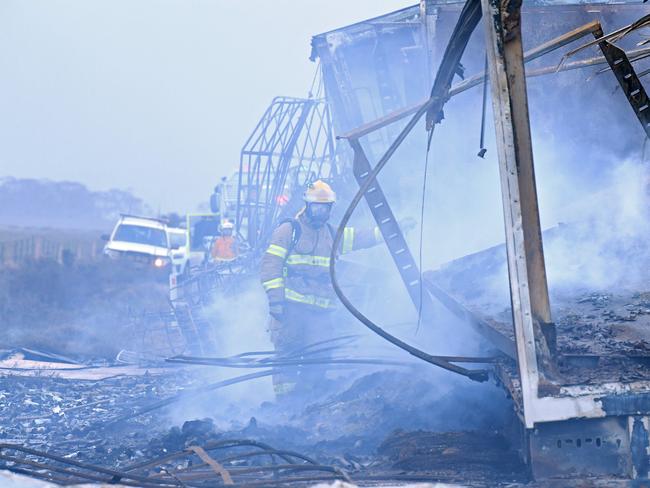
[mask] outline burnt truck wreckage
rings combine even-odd
[[[431,298],[455,311],[499,349],[503,357],[495,362],[492,373],[510,394],[520,421],[521,451],[535,478],[608,476],[619,479],[648,478],[648,375],[643,354],[630,354],[630,327],[621,326],[610,334],[607,348],[587,347],[583,357],[571,350],[571,341],[562,334],[596,332],[596,319],[592,330],[576,317],[560,317],[553,323],[547,282],[536,187],[524,65],[590,34],[595,40],[568,54],[572,55],[594,44],[602,50],[602,58],[582,61],[582,65],[607,63],[645,132],[632,131],[638,140],[648,135],[648,98],[628,55],[614,43],[650,22],[645,9],[629,5],[572,5],[566,2],[522,7],[521,2],[469,1],[465,4],[440,63],[429,99],[405,108],[395,101],[405,99],[397,87],[409,86],[405,75],[403,85],[396,84],[395,73],[384,68],[399,28],[424,31],[425,45],[435,51],[436,29],[456,6],[423,1],[418,11],[410,8],[357,26],[357,37],[365,36],[374,56],[376,80],[359,79],[361,69],[350,59],[361,60],[346,43],[349,33],[333,32],[314,40],[314,52],[321,58],[326,88],[331,99],[340,137],[348,141],[354,153],[353,169],[360,187],[337,232],[337,240],[357,204],[365,198],[389,248],[407,289],[427,288],[427,294],[410,293],[417,308],[427,309],[419,300]],[[425,114],[429,152],[435,126],[443,120],[443,108],[450,97],[480,82],[490,81],[503,205],[511,311],[496,318],[480,312],[481,274],[490,274],[490,268],[482,268],[488,260],[475,257],[460,259],[442,272],[425,272],[423,284],[376,177]],[[601,14],[605,17],[614,13],[631,15],[633,22],[606,36],[597,18],[584,25],[577,23],[556,37],[550,35],[530,51],[523,51],[522,21],[533,18],[537,26],[532,37],[553,33],[551,27]],[[392,337],[355,308],[336,284],[335,257],[333,252],[331,274],[338,296],[347,308],[369,328],[421,359],[474,379],[485,380],[484,372],[459,368],[446,358],[431,356]],[[453,78],[467,69],[459,62],[482,15],[485,34],[486,65],[490,69],[452,87]],[[376,90],[385,115],[373,121],[363,120],[364,103],[356,93],[369,85]],[[402,51],[407,63],[419,64],[412,45]],[[460,285],[456,270],[472,278],[471,287]],[[427,71],[428,56],[421,56],[420,69]],[[369,162],[368,153],[378,155],[374,168]],[[586,359],[594,367],[578,367]],[[419,14],[421,23],[409,25]],[[554,71],[569,67],[559,63]],[[584,341],[589,344],[596,342],[593,336]],[[412,114],[405,126],[401,120]],[[551,73],[542,67],[537,73]],[[560,301],[579,298],[564,296]],[[382,135],[390,144],[381,144]]]
[[[151,427],[153,413],[177,401],[271,374],[277,369],[326,363],[342,368],[362,364],[404,366],[403,362],[364,357],[319,356],[332,344],[319,344],[285,357],[262,351],[224,358],[211,357],[210,321],[204,312],[213,291],[227,289],[236,296],[239,282],[252,277],[275,224],[296,211],[303,185],[320,177],[333,183],[349,203],[335,237],[337,243],[362,199],[364,217],[375,219],[406,294],[401,298],[412,307],[425,328],[445,329],[441,309],[452,313],[482,338],[484,356],[433,355],[396,338],[360,310],[339,283],[340,268],[354,265],[331,256],[330,274],[335,291],[346,308],[369,329],[417,358],[478,382],[495,381],[509,397],[513,420],[509,442],[516,447],[523,465],[497,450],[500,457],[471,458],[484,468],[502,461],[507,466],[509,483],[525,482],[527,470],[534,480],[566,486],[590,480],[594,486],[636,486],[650,475],[650,280],[642,273],[626,276],[610,290],[566,289],[547,282],[546,250],[561,241],[575,242],[590,238],[588,226],[564,224],[542,232],[533,154],[540,138],[531,135],[531,118],[543,127],[564,132],[552,144],[565,146],[565,155],[580,160],[581,146],[594,143],[623,159],[633,151],[643,151],[650,132],[650,104],[641,80],[650,71],[642,66],[650,51],[645,40],[632,47],[629,39],[650,23],[647,7],[637,2],[536,2],[473,0],[465,2],[424,0],[418,5],[313,37],[312,60],[319,61],[323,84],[307,99],[276,98],[243,148],[233,216],[239,240],[246,243],[246,253],[238,263],[196,271],[180,282],[169,313],[158,314],[156,319],[182,330],[181,354],[167,359],[167,366],[250,369],[257,371],[214,383],[199,382],[184,369],[175,370],[173,384],[192,386],[175,395],[166,377],[140,373],[141,380],[108,376],[123,394],[105,393],[98,400],[114,407],[100,428],[69,417],[56,420],[62,430],[71,429],[71,442],[82,438],[91,455],[54,455],[45,442],[27,446],[8,440],[0,445],[0,460],[6,469],[63,484],[91,481],[135,486],[282,485],[340,480],[363,484],[435,480],[463,482],[462,467],[452,456],[460,449],[485,449],[503,441],[489,436],[467,441],[463,434],[397,433],[382,444],[379,452],[394,462],[388,464],[346,456],[343,462],[331,454],[327,462],[283,446],[276,438],[250,440],[262,430],[254,421],[231,435],[213,432],[209,426],[189,423],[138,451],[137,441],[118,452],[108,452],[100,434],[105,426],[140,420],[138,433]],[[396,193],[407,206],[419,203],[412,189],[423,186],[412,161],[435,161],[439,150],[453,160],[455,149],[436,137],[448,124],[471,144],[476,131],[476,154],[498,161],[506,242],[451,261],[432,271],[424,271],[409,247],[390,203]],[[612,256],[628,253],[640,268],[650,263],[646,241],[617,240]],[[306,412],[328,412],[350,400],[340,393]],[[56,413],[67,399],[56,391],[42,395],[41,403]],[[504,485],[504,478],[490,480],[486,478],[468,480],[472,486]],[[25,404],[32,408],[34,391],[20,385]],[[491,123],[497,136],[493,145],[483,137]],[[66,405],[71,412],[94,404],[89,396],[87,403]],[[27,411],[18,421],[27,422],[42,415]],[[617,137],[607,137],[608,123],[618,126]],[[123,401],[134,391],[141,393],[142,401]],[[495,274],[503,279],[497,295],[493,293]],[[396,166],[401,178],[381,177]],[[401,375],[391,386],[408,389]],[[155,400],[153,391],[163,391],[167,399]],[[455,475],[440,475],[452,465]],[[25,434],[16,426],[16,440]]]

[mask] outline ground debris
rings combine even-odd
[[[152,401],[159,395],[168,397],[191,380],[184,374],[173,373],[164,376],[150,376],[119,377],[100,381],[85,381],[65,380],[47,377],[17,377],[7,376],[0,378],[0,442],[16,443],[43,450],[71,447],[78,451],[74,456],[103,465],[114,465],[137,458],[137,452],[157,430],[155,426],[159,425],[158,413],[142,416],[127,426],[106,430],[101,427],[113,417],[132,412],[136,406]]]
[[[171,421],[169,408],[161,407],[139,415],[141,409],[205,385],[206,378],[192,369],[178,369],[165,374],[117,377],[96,381],[65,380],[60,378],[7,376],[0,379],[0,443],[13,444],[45,452],[58,453],[65,459],[119,470],[177,453],[173,461],[162,463],[155,472],[161,475],[194,469],[186,453],[196,447],[217,446],[237,439],[299,453],[326,467],[325,477],[342,476],[333,470],[352,473],[360,480],[377,476],[387,480],[406,468],[408,459],[391,460],[387,454],[378,454],[377,449],[397,427],[417,431],[458,429],[462,424],[467,428],[491,432],[503,422],[503,413],[510,410],[497,400],[493,405],[485,403],[486,392],[476,385],[460,386],[442,385],[416,370],[390,370],[374,372],[347,383],[337,383],[322,391],[321,397],[302,404],[265,403],[256,410],[253,417],[243,418],[227,393],[210,393],[205,404],[210,414],[178,421],[187,404],[179,401]],[[261,467],[261,457],[235,457],[246,453],[245,447],[218,458],[228,470]],[[445,467],[434,463],[427,468],[426,479],[451,479]],[[453,460],[458,446],[451,444],[440,452]]]
[[[430,432],[420,431],[412,432],[396,431],[378,447],[378,453],[386,458],[392,469],[412,473],[436,473],[436,480],[449,482],[460,481],[473,481],[490,482],[494,485],[510,482],[524,482],[527,478],[526,468],[503,436],[496,432],[475,431],[443,432]]]

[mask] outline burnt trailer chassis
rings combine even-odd
[[[506,226],[506,252],[509,274],[512,322],[482,316],[465,301],[441,287],[436,273],[425,273],[424,285],[430,295],[462,317],[502,352],[503,359],[494,366],[494,377],[511,395],[520,426],[521,451],[536,479],[571,477],[606,477],[620,481],[649,479],[650,376],[599,380],[581,383],[580,379],[567,380],[557,366],[559,356],[547,285],[531,144],[524,63],[590,33],[595,37],[607,63],[617,78],[644,130],[648,134],[647,96],[626,54],[605,39],[598,23],[588,24],[524,54],[520,22],[522,2],[481,0],[498,149],[502,197]],[[383,234],[407,289],[419,285],[417,270],[378,182],[374,182],[366,199]],[[359,124],[351,130],[339,131],[354,151],[354,173],[360,186],[372,166],[359,139],[381,129],[386,136],[392,123],[421,110],[430,100],[396,110],[384,83],[378,83],[383,103],[395,109],[374,121]],[[345,67],[321,56],[322,62],[329,62],[330,82],[325,75],[326,90],[340,108],[338,120],[339,130],[354,119],[356,104],[346,80]],[[402,20],[419,25],[425,36],[424,44],[430,52],[434,33],[429,8],[433,3],[422,1],[420,18],[405,16]],[[483,81],[487,76],[482,73],[450,89],[450,94]],[[590,359],[604,359],[596,352]],[[372,19],[378,23],[392,19]]]

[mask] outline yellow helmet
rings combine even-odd
[[[303,195],[303,200],[308,203],[334,203],[336,200],[336,194],[328,184],[321,180],[319,180],[309,185]]]

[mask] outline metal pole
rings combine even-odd
[[[438,6],[431,0],[420,0],[420,14],[422,38],[422,43],[425,53],[427,72],[427,86],[432,86],[436,72],[437,54],[435,49],[436,45],[438,12]]]
[[[486,36],[486,46],[492,95],[503,202],[510,287],[519,370],[526,418],[532,417],[541,372],[552,373],[553,365],[550,351],[554,350],[555,338],[555,329],[551,319],[535,180],[529,120],[520,19],[522,0],[481,0]]]

